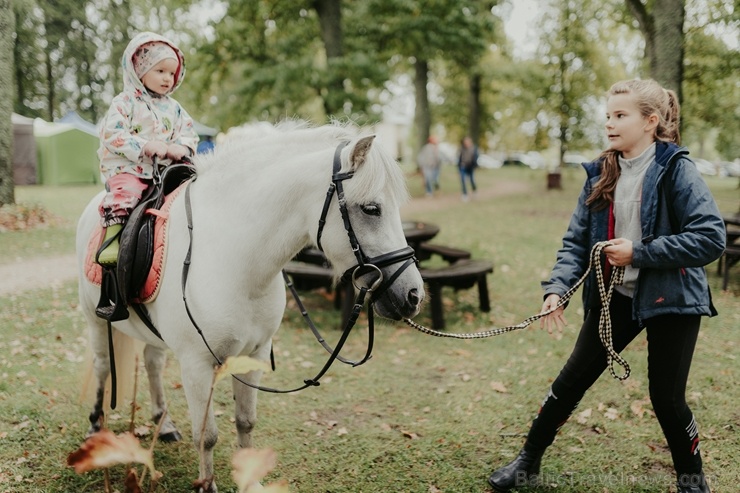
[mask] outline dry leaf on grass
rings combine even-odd
[[[507,388],[502,382],[496,381],[491,381],[490,383],[490,387],[495,391],[501,393],[508,393],[508,389]]]
[[[289,493],[289,489],[287,480],[282,480],[275,483],[272,483],[264,487],[263,489],[259,490],[262,493]]]
[[[401,430],[401,432],[404,436],[413,440],[413,439],[417,439],[419,437],[416,433],[404,430]]]
[[[272,370],[269,363],[251,358],[247,356],[241,356],[237,357],[230,357],[226,359],[225,363],[216,370],[216,382],[232,374],[242,374],[254,371],[263,371],[268,372]]]
[[[88,438],[77,451],[68,455],[67,465],[74,467],[76,473],[80,474],[94,469],[105,468],[118,464],[137,463],[146,465],[150,470],[154,472],[154,465],[151,451],[141,447],[138,439],[130,433],[124,433],[118,436],[109,430],[102,430]]]
[[[232,459],[232,463],[233,467],[232,476],[240,492],[246,491],[252,485],[263,479],[277,464],[277,453],[271,449],[254,449],[247,448],[239,450],[235,453]]]

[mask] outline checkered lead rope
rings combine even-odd
[[[609,285],[605,286],[603,270],[600,263],[600,258],[604,247],[609,246],[610,242],[599,242],[592,248],[588,268],[577,282],[565,293],[554,307],[544,312],[529,317],[517,325],[508,326],[470,333],[452,333],[436,331],[419,324],[407,318],[403,319],[406,324],[426,334],[441,337],[461,339],[475,339],[491,337],[526,328],[534,322],[550,314],[567,303],[589,275],[592,268],[596,270],[597,283],[602,307],[599,323],[599,336],[607,354],[607,362],[610,372],[615,379],[626,380],[631,372],[628,364],[613,348],[612,328],[609,307],[614,286],[622,284],[624,276],[624,267],[612,267]],[[614,368],[615,361],[624,368],[624,374],[620,376],[616,372]]]

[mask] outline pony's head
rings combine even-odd
[[[392,319],[411,318],[417,314],[425,295],[422,278],[416,266],[413,249],[408,246],[403,230],[399,207],[409,199],[405,179],[399,166],[375,140],[375,135],[353,138],[340,144],[335,151],[332,185],[329,189],[316,242],[336,269],[352,280],[357,289],[371,286],[375,309],[380,315]]]

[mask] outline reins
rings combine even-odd
[[[604,275],[600,260],[603,248],[611,244],[607,241],[598,243],[591,249],[589,265],[579,280],[563,295],[554,307],[544,312],[528,317],[519,324],[470,333],[451,333],[437,331],[419,324],[407,318],[403,319],[406,324],[426,334],[438,337],[461,339],[477,339],[491,337],[526,328],[534,322],[550,314],[567,303],[587,278],[592,269],[596,270],[597,283],[602,306],[599,323],[599,336],[607,354],[607,365],[612,376],[619,380],[624,380],[629,377],[631,370],[629,364],[614,350],[613,343],[611,319],[609,307],[614,286],[622,284],[624,276],[624,267],[612,267],[610,279],[608,286],[604,283]],[[624,369],[623,375],[618,375],[614,368],[614,361]]]

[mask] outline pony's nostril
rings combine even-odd
[[[413,306],[417,306],[421,301],[419,294],[417,289],[413,289],[409,291],[408,298],[409,303]]]

